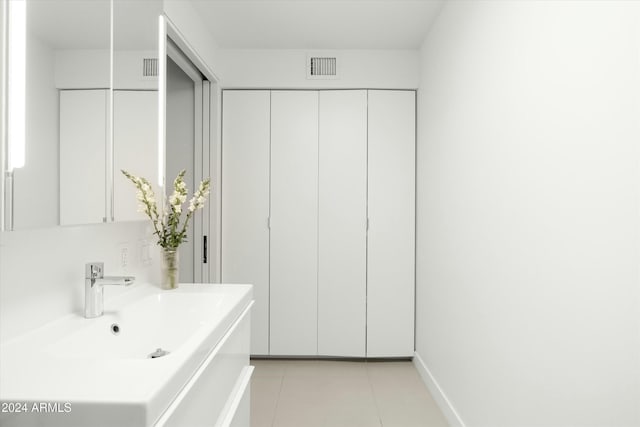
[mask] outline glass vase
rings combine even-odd
[[[171,250],[163,249],[162,256],[161,287],[168,290],[177,288],[179,283],[179,254],[177,249]]]

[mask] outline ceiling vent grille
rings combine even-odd
[[[335,79],[338,77],[337,68],[337,56],[325,56],[309,55],[307,63],[307,79]]]
[[[143,58],[143,77],[157,77],[158,75],[158,59],[156,58]]]

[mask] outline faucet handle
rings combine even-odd
[[[89,279],[104,278],[104,262],[92,262],[85,264],[85,278]]]

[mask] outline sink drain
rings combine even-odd
[[[110,328],[111,332],[115,335],[118,335],[120,332],[120,326],[117,324],[115,323],[110,326]]]
[[[148,358],[157,358],[162,357],[170,353],[169,352],[160,348],[157,348],[155,351],[148,355]]]

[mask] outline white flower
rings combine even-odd
[[[185,217],[181,217],[182,207],[188,196],[188,191],[184,179],[185,171],[183,170],[177,176],[173,184],[174,191],[168,198],[168,203],[159,211],[152,187],[145,178],[135,176],[125,171],[123,173],[137,188],[136,197],[140,203],[138,210],[145,213],[151,220],[154,228],[154,233],[158,238],[158,244],[166,249],[176,249],[184,240],[188,223],[194,211],[203,207],[209,193],[210,179],[202,181],[189,203],[189,212]]]

